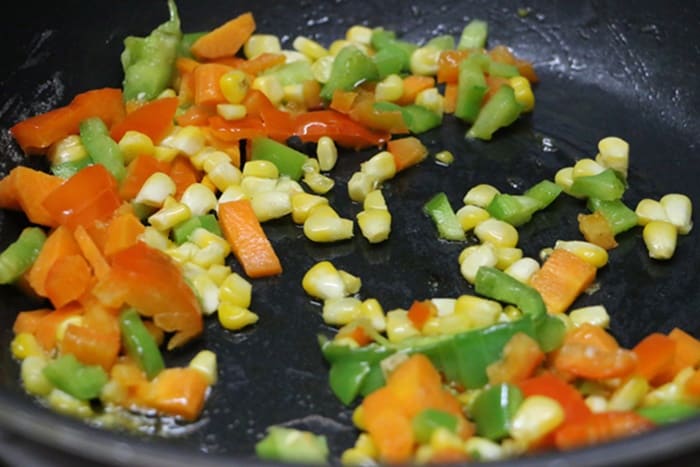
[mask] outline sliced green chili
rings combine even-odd
[[[31,266],[38,256],[43,246],[46,239],[46,235],[40,227],[26,227],[21,232],[17,239],[7,247],[0,254],[0,284],[10,284],[23,275]]]
[[[122,312],[119,317],[119,324],[123,343],[129,355],[137,361],[150,380],[165,368],[163,358],[155,340],[144,325],[138,312],[132,308]]]
[[[546,307],[542,298],[538,291],[507,274],[493,267],[481,266],[477,272],[476,278],[474,286],[477,293],[492,299],[515,305],[527,316],[535,320],[543,318],[546,314]]]
[[[43,372],[46,377],[55,387],[76,398],[82,400],[90,400],[98,397],[104,385],[108,382],[109,378],[106,372],[101,366],[95,365],[85,365],[78,361],[74,355],[70,354],[65,354],[50,362],[44,367]]]

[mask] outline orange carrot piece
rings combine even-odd
[[[341,89],[336,89],[333,94],[330,104],[330,108],[339,112],[346,114],[350,113],[354,105],[356,99],[359,93],[352,91],[345,91]]]
[[[129,201],[136,197],[141,188],[147,179],[156,172],[162,172],[167,174],[170,170],[170,163],[161,161],[150,155],[144,155],[138,156],[131,161],[127,167],[126,174],[119,187],[119,191],[120,197],[124,200]]]
[[[102,250],[94,240],[93,237],[87,229],[80,224],[73,232],[73,235],[82,254],[89,264],[94,274],[97,279],[102,279],[109,273],[110,267],[107,261],[102,254]]]
[[[488,53],[491,59],[495,61],[512,65],[516,67],[520,75],[528,79],[533,84],[539,81],[538,77],[531,62],[525,60],[520,58],[516,57],[508,47],[503,45],[497,45],[491,49]]]
[[[409,308],[407,314],[408,317],[417,329],[422,329],[426,322],[437,314],[437,310],[434,304],[429,300],[417,301],[419,300],[414,300],[412,304]]]
[[[482,101],[482,105],[488,101],[501,87],[501,86],[508,85],[508,79],[502,77],[487,75],[486,78],[487,90],[484,96]]]
[[[508,342],[504,348],[500,359],[487,367],[487,373],[490,384],[494,385],[502,383],[511,383],[515,384],[530,378],[546,357],[535,340],[526,334],[522,333],[516,333]]]
[[[61,354],[73,354],[79,361],[87,365],[99,365],[108,372],[117,359],[121,347],[120,334],[117,332],[106,333],[88,326],[80,326],[72,324],[67,327],[61,342]]]
[[[445,85],[444,98],[444,112],[450,114],[455,113],[458,94],[458,87],[456,83],[448,83]]]
[[[202,63],[193,71],[194,99],[195,105],[212,105],[227,102],[220,86],[220,80],[222,76],[234,69],[227,65],[216,63]]]
[[[285,63],[286,59],[285,55],[278,53],[263,53],[249,60],[242,61],[235,66],[242,71],[254,77],[260,73],[268,69]]]
[[[696,367],[700,362],[700,340],[687,333],[681,329],[676,327],[668,335],[676,344],[676,352],[675,350],[673,361],[668,369],[659,373],[652,381],[652,385],[656,386],[671,381],[677,373],[687,367]]]
[[[34,334],[39,324],[40,320],[53,310],[46,308],[33,310],[21,311],[16,316],[13,326],[13,330],[14,334],[27,333]]]
[[[594,413],[580,422],[567,424],[555,433],[555,444],[560,449],[569,449],[593,445],[614,440],[625,436],[629,436],[646,431],[654,427],[652,422],[632,411],[618,411],[610,412]]]
[[[282,266],[270,242],[256,217],[249,200],[241,200],[219,204],[219,220],[224,234],[231,247],[234,254],[250,278],[257,278],[281,274]]]
[[[597,272],[596,268],[571,252],[561,249],[555,249],[549,256],[539,270],[530,278],[530,285],[540,293],[545,303],[548,312],[553,314],[565,312],[583,291],[593,283]]]
[[[0,209],[6,209],[18,211],[22,209],[19,203],[16,184],[15,180],[17,172],[10,169],[10,172],[0,180]]]
[[[463,50],[446,50],[441,52],[438,62],[438,69],[436,77],[438,83],[456,84],[458,82],[459,68],[459,63],[470,55],[470,50],[465,49]]]
[[[121,250],[129,247],[139,241],[139,236],[144,232],[145,227],[137,217],[131,212],[126,212],[115,216],[110,222],[107,228],[107,236],[104,247],[104,254],[108,257]]]
[[[422,91],[435,86],[435,78],[431,76],[413,75],[408,75],[403,80],[403,95],[395,102],[400,105],[404,105],[413,104],[417,95]]]
[[[50,269],[46,278],[45,285],[47,295],[49,299],[57,309],[77,299],[88,290],[93,280],[93,275],[89,265],[83,256],[78,254],[59,257]]]
[[[189,368],[168,368],[160,372],[150,383],[148,393],[149,405],[160,412],[170,415],[180,416],[189,421],[195,420],[201,412],[205,399],[208,384],[203,374],[199,370]]]
[[[59,325],[65,320],[74,316],[78,316],[83,313],[83,309],[77,304],[71,304],[48,313],[38,321],[34,335],[37,340],[46,351],[50,351],[55,348],[56,340],[56,332]]]
[[[205,135],[207,144],[229,155],[232,164],[240,169],[241,159],[241,151],[239,142],[231,143],[218,138],[212,129],[208,127],[203,127],[202,129]]]
[[[191,58],[185,57],[177,57],[175,62],[175,66],[178,73],[178,75],[184,75],[192,72],[200,63],[200,62]]]
[[[428,154],[428,150],[422,142],[417,138],[413,136],[389,140],[387,146],[387,151],[393,155],[397,172],[417,164],[426,158]]]
[[[158,144],[166,135],[173,126],[174,117],[179,104],[178,97],[167,97],[156,99],[146,103],[137,109],[127,114],[125,118],[111,127],[110,134],[113,139],[118,142],[127,131],[138,131],[149,136],[154,144]]]
[[[175,198],[179,199],[182,194],[190,185],[199,181],[201,176],[199,172],[192,164],[188,158],[184,156],[177,156],[171,163],[170,171],[168,175],[172,178],[176,186]]]
[[[54,190],[62,184],[62,179],[47,173],[24,166],[15,166],[3,180],[0,186],[0,208],[22,210],[31,222],[50,227],[58,226],[58,222],[43,205],[43,201]]]
[[[637,356],[637,366],[636,373],[649,381],[656,377],[659,374],[669,369],[673,362],[676,349],[676,344],[674,340],[664,334],[658,333],[652,333],[647,336],[638,343],[632,350]]]
[[[375,412],[373,407],[380,404],[387,404],[392,397],[391,392],[386,388],[382,388],[366,396],[367,405],[363,405],[367,430],[378,450],[380,460],[389,464],[402,464],[410,461],[415,443],[411,420],[399,410],[380,409]],[[368,413],[372,414],[367,418]]]
[[[697,397],[700,396],[700,370],[696,370],[692,376],[686,381],[684,388],[689,395]]]
[[[193,104],[184,112],[177,116],[175,118],[176,123],[181,126],[198,126],[205,127],[209,124],[209,119],[216,114],[215,107],[211,105],[199,105]]]
[[[208,32],[193,43],[190,50],[197,59],[215,59],[235,55],[253,33],[256,27],[255,21],[251,12],[246,12],[230,20],[218,27]]]
[[[27,277],[29,284],[36,294],[43,297],[47,297],[45,283],[50,270],[59,258],[72,255],[80,254],[80,250],[78,245],[74,239],[71,231],[66,226],[59,226],[49,234],[37,258],[28,272]]]

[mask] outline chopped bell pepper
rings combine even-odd
[[[604,201],[610,201],[622,198],[626,187],[624,182],[622,181],[614,170],[609,168],[595,175],[575,177],[569,191],[575,196],[594,198]]]
[[[455,116],[467,122],[475,122],[481,108],[484,97],[488,88],[483,70],[484,60],[488,60],[486,56],[482,54],[475,54],[460,62],[458,66],[457,97],[456,105],[454,113]]]
[[[255,445],[255,450],[258,457],[265,460],[301,464],[327,464],[329,452],[325,436],[315,434],[311,432],[279,426],[270,426],[267,431],[267,435]]]
[[[26,227],[20,234],[18,238],[0,253],[0,284],[9,284],[21,277],[24,272],[30,268],[38,256],[46,239],[46,235],[42,229],[38,227]]]
[[[423,207],[423,211],[432,219],[438,231],[440,238],[451,240],[462,241],[466,238],[465,233],[460,224],[453,209],[450,204],[449,200],[444,192],[440,192],[432,197]]]
[[[273,163],[279,171],[280,175],[285,175],[294,180],[299,180],[303,174],[303,165],[308,160],[308,156],[286,145],[269,138],[263,137],[259,137],[252,140],[251,158],[254,160],[266,160]]]
[[[64,179],[68,179],[84,168],[94,163],[92,159],[88,156],[79,159],[74,161],[69,161],[63,162],[56,164],[51,165],[50,170],[54,175]]]
[[[485,140],[490,140],[497,130],[508,126],[515,122],[521,113],[523,108],[521,104],[516,100],[513,88],[508,85],[503,85],[498,90],[486,103],[479,112],[473,124],[467,133],[467,137]]]
[[[547,313],[545,304],[540,294],[532,287],[519,281],[513,277],[495,268],[482,266],[477,273],[475,283],[475,291],[480,294],[492,299],[516,305],[522,311],[524,315],[528,316],[534,320],[542,319]]]
[[[192,217],[172,228],[173,240],[179,245],[188,240],[190,235],[198,228],[203,228],[217,235],[222,236],[222,232],[217,219],[213,214],[206,214],[204,215]]]
[[[681,402],[674,402],[670,403],[664,403],[652,406],[643,407],[636,410],[637,413],[655,424],[661,425],[675,422],[698,415],[700,414],[700,408],[692,404]]]
[[[418,104],[411,104],[403,106],[388,102],[378,102],[374,104],[374,109],[382,111],[400,111],[404,121],[409,131],[414,134],[420,134],[437,127],[442,123],[442,116]]]
[[[459,424],[458,418],[453,414],[439,409],[427,408],[416,414],[412,421],[412,425],[414,436],[417,442],[421,444],[425,444],[429,443],[432,435],[435,430],[439,428],[444,428],[453,433],[457,433]]]
[[[136,360],[146,375],[148,379],[152,379],[165,368],[163,358],[155,340],[143,323],[139,314],[133,307],[122,312],[119,317],[119,324],[123,343],[129,355]]]
[[[109,378],[104,369],[98,365],[85,365],[79,362],[73,354],[65,354],[50,362],[44,367],[43,372],[46,377],[55,387],[72,396],[80,400],[88,400],[93,399],[99,396],[103,386],[108,382]]]
[[[110,136],[109,130],[103,121],[95,116],[80,123],[80,136],[91,160],[96,163],[101,164],[112,174],[117,181],[121,181],[126,175],[126,168],[123,155],[119,146]]]
[[[609,200],[602,200],[595,198],[589,198],[587,204],[589,209],[594,212],[599,211],[607,221],[614,235],[624,232],[638,225],[638,215],[624,203],[621,199]]]
[[[379,76],[375,63],[363,52],[359,48],[352,46],[347,46],[339,51],[334,60],[329,79],[324,85],[321,90],[321,97],[327,101],[331,101],[334,91],[337,89],[349,91],[355,88],[365,82],[378,80]]]
[[[507,383],[503,383],[486,389],[475,399],[471,409],[471,413],[476,425],[476,430],[477,434],[492,440],[499,440],[509,435],[509,427],[510,421],[524,399],[523,393],[517,386]]]
[[[486,43],[488,31],[488,23],[482,20],[474,19],[469,22],[463,29],[460,36],[457,47],[459,49],[483,49]]]

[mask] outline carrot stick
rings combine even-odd
[[[196,60],[190,58],[184,57],[177,57],[175,62],[175,66],[178,73],[178,75],[184,75],[192,72],[200,63]]]
[[[242,71],[254,77],[266,70],[275,66],[285,63],[286,58],[283,54],[277,53],[263,53],[253,58],[241,62],[235,66]]]
[[[417,164],[426,158],[428,154],[428,150],[418,138],[410,136],[402,138],[389,140],[387,144],[387,151],[393,155],[397,172]]]
[[[1,188],[0,207],[10,209],[17,209],[22,210],[31,222],[45,226],[54,227],[58,225],[57,221],[43,205],[44,199],[63,183],[62,179],[47,173],[24,166],[16,166],[3,180],[3,185]]]
[[[249,200],[241,200],[219,204],[219,221],[225,236],[232,248],[234,254],[249,277],[256,278],[277,275],[282,272],[282,266],[270,242],[256,217]]]
[[[395,102],[400,105],[404,105],[413,104],[419,92],[435,86],[435,78],[431,76],[413,75],[408,75],[403,80],[403,95]]]
[[[49,299],[55,307],[59,308],[77,299],[88,290],[93,280],[93,275],[90,266],[83,256],[78,254],[59,257],[50,269],[45,282],[46,293]]]
[[[46,351],[50,351],[55,348],[56,340],[56,331],[59,325],[65,320],[74,316],[78,316],[83,313],[83,309],[77,304],[70,304],[66,306],[50,312],[40,319],[38,323],[34,334],[37,340]]]
[[[253,33],[256,27],[255,21],[251,12],[246,12],[228,21],[222,25],[202,36],[193,43],[190,50],[195,57],[199,59],[215,59],[235,55]]]
[[[16,317],[13,326],[13,331],[15,335],[22,333],[29,333],[34,334],[39,324],[40,320],[53,310],[46,308],[24,311],[20,311]]]
[[[209,118],[216,115],[215,107],[211,105],[199,105],[193,104],[182,113],[175,118],[177,124],[181,126],[197,126],[206,127],[209,122]]]
[[[676,350],[676,344],[674,340],[664,334],[658,333],[652,333],[647,336],[638,343],[632,350],[637,356],[637,366],[636,373],[649,381],[661,373],[668,370],[673,363]]]
[[[587,287],[591,285],[596,275],[596,268],[571,252],[561,249],[555,249],[542,266],[530,279],[530,285],[541,294],[549,313],[563,313]]]
[[[131,212],[125,212],[115,216],[110,222],[107,228],[107,234],[104,249],[104,254],[108,257],[115,253],[131,246],[139,240],[139,236],[144,232],[145,228],[139,219]]]
[[[90,265],[94,274],[97,279],[102,279],[109,273],[110,267],[103,255],[100,249],[93,239],[91,234],[80,224],[73,232],[74,237],[82,254]]]
[[[700,340],[687,333],[681,329],[676,327],[667,336],[676,343],[673,361],[668,369],[659,373],[652,381],[652,385],[656,386],[671,381],[677,373],[687,367],[696,367],[700,362]]]
[[[16,183],[15,184],[16,171],[10,170],[10,172],[0,180],[0,209],[6,209],[18,211],[22,209],[19,203],[17,192]]]
[[[151,406],[161,412],[172,415],[178,415],[187,420],[193,420],[197,418],[203,407],[208,384],[203,374],[199,370],[189,368],[169,368],[160,372],[151,382],[148,389],[148,400]]]
[[[234,69],[227,65],[216,63],[202,63],[193,70],[194,102],[197,105],[212,105],[227,102],[220,86],[220,80],[222,76]]]
[[[27,275],[28,282],[30,286],[36,294],[43,297],[47,296],[45,285],[46,279],[50,270],[58,259],[65,256],[80,254],[80,249],[71,232],[66,226],[59,226],[49,234],[37,258],[31,267]]]
[[[180,101],[176,97],[167,97],[154,100],[146,103],[137,109],[127,114],[125,118],[111,127],[110,131],[110,135],[115,141],[119,141],[127,131],[138,131],[150,137],[154,144],[158,144],[166,135],[173,125],[173,120]]]
[[[176,186],[176,192],[175,196],[178,200],[183,192],[192,184],[197,182],[201,177],[199,173],[186,156],[177,156],[171,163],[170,171],[168,175],[172,178]]]
[[[107,371],[109,371],[117,359],[121,345],[120,336],[119,332],[107,333],[88,326],[80,326],[72,324],[67,327],[61,342],[61,353],[74,355],[79,361],[87,365],[100,365]]]

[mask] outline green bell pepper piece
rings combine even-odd
[[[434,431],[439,428],[443,428],[449,430],[450,432],[457,433],[458,425],[459,421],[454,414],[444,411],[432,408],[427,408],[416,414],[412,421],[412,428],[416,441],[421,444],[426,444],[430,442],[430,439]]]
[[[457,47],[459,49],[481,49],[485,47],[488,31],[488,23],[482,20],[474,19],[467,24],[463,29],[460,36]]]
[[[425,45],[427,47],[433,47],[441,51],[455,49],[455,40],[454,36],[447,34],[444,35],[436,36],[430,39]]]
[[[493,198],[486,208],[491,216],[515,226],[519,226],[529,221],[534,213],[539,209],[540,204],[536,199],[522,195],[512,195],[504,193],[498,193]]]
[[[492,440],[499,440],[509,436],[509,426],[510,422],[518,408],[524,399],[523,392],[516,386],[508,383],[504,383],[488,388],[476,397],[471,408],[471,415],[475,422],[477,434]]]
[[[343,404],[349,405],[352,401],[359,393],[365,379],[371,370],[371,365],[365,361],[354,361],[351,360],[339,362],[331,367],[329,374],[329,382],[332,390]]]
[[[65,354],[50,362],[44,367],[43,372],[45,376],[55,387],[72,396],[80,400],[90,400],[98,397],[104,385],[108,382],[109,378],[106,372],[101,366],[95,365],[85,365],[78,361],[74,355],[70,354]]]
[[[555,183],[548,180],[542,180],[525,191],[522,195],[535,199],[539,204],[539,209],[543,209],[550,205],[559,196],[562,191],[561,187]]]
[[[124,73],[123,84],[123,95],[125,100],[151,100],[155,98],[171,84],[174,68],[174,64],[179,50],[182,37],[181,25],[175,0],[168,0],[169,20],[160,25],[144,38],[131,36],[127,37],[124,42],[124,49],[121,55],[122,68]]]
[[[63,179],[67,179],[71,177],[84,168],[88,166],[93,164],[92,157],[87,156],[80,159],[72,161],[61,162],[61,163],[51,165],[50,169],[53,174],[54,175]]]
[[[276,77],[282,86],[304,83],[302,82],[314,79],[310,62],[305,60],[298,60],[278,66],[272,68],[262,73],[263,75]]]
[[[595,175],[585,176],[581,176],[574,178],[570,191],[572,195],[590,198],[595,198],[602,201],[610,201],[622,198],[626,187],[624,183],[613,169],[609,168]]]
[[[509,86],[505,85],[499,88],[480,110],[473,124],[465,136],[471,138],[476,138],[484,140],[490,140],[495,132],[499,129],[510,125],[517,120],[522,111],[522,105],[516,100],[513,88]]]
[[[329,451],[325,436],[315,434],[311,432],[278,426],[272,426],[268,428],[266,436],[255,445],[256,455],[261,459],[280,462],[301,464],[326,465],[328,461]]]
[[[483,70],[484,58],[483,54],[475,54],[459,63],[459,67],[457,87],[457,97],[454,115],[458,118],[467,122],[474,122],[479,114],[484,96],[488,88]]]
[[[638,216],[633,210],[626,206],[621,199],[609,200],[602,200],[595,198],[589,198],[587,205],[592,212],[600,212],[609,224],[614,235],[624,232],[638,225]]]
[[[374,104],[374,109],[380,111],[400,111],[404,121],[409,131],[414,134],[420,134],[437,127],[442,123],[442,116],[418,104],[411,104],[403,106],[389,102],[380,101]]]
[[[520,76],[520,74],[517,67],[513,65],[508,64],[491,60],[489,61],[488,70],[489,75],[505,78],[510,78]]]
[[[554,350],[558,348],[562,345],[567,330],[564,322],[560,319],[553,315],[548,314],[536,323],[536,339],[541,350],[546,353]]]
[[[331,100],[336,89],[347,91],[351,91],[364,82],[378,81],[379,74],[374,61],[358,48],[354,46],[346,46],[339,51],[333,62],[329,79],[323,86],[321,90],[321,98],[327,101]]]
[[[222,236],[221,228],[214,214],[206,214],[204,215],[192,217],[173,227],[172,231],[174,240],[176,244],[180,245],[189,239],[189,236],[198,228],[203,228],[217,235]]]
[[[108,129],[104,122],[98,117],[93,117],[85,120],[80,123],[80,136],[83,144],[89,156],[94,163],[102,164],[115,178],[116,180],[121,181],[126,175],[126,169],[123,155],[119,146],[111,137]]]
[[[441,192],[432,197],[423,207],[423,211],[432,219],[437,229],[439,237],[448,240],[462,241],[466,239],[465,233],[445,193]]]
[[[13,242],[0,253],[0,284],[8,284],[12,283],[22,276],[32,265],[38,256],[43,246],[47,236],[41,228],[32,226],[23,229],[17,239]]]
[[[383,79],[392,74],[398,74],[405,70],[408,63],[410,63],[410,57],[404,49],[400,47],[392,45],[389,45],[377,51],[372,57],[378,72],[378,79]]]
[[[537,321],[543,318],[546,314],[546,306],[539,292],[528,285],[521,282],[509,275],[493,267],[481,266],[477,272],[474,286],[477,293],[492,299],[515,305],[527,316]]]
[[[254,160],[266,160],[274,163],[281,175],[285,175],[297,181],[303,176],[303,165],[308,160],[308,156],[294,149],[267,137],[257,137],[252,140],[251,158]]]
[[[137,361],[146,374],[148,379],[152,379],[165,368],[163,358],[156,342],[143,323],[139,314],[135,309],[131,308],[122,312],[119,317],[119,324],[123,343],[129,355]]]
[[[688,418],[700,415],[700,407],[691,404],[680,402],[672,402],[670,403],[663,403],[658,405],[640,408],[636,410],[638,414],[658,425],[673,423]]]

